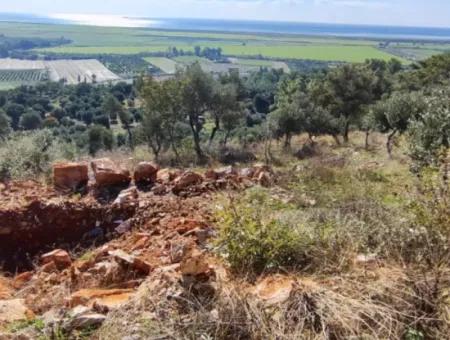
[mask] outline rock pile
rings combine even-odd
[[[189,171],[161,169],[150,163],[140,163],[133,172],[134,186],[130,186],[132,180],[130,172],[116,165],[109,159],[92,160],[93,184],[89,187],[106,189],[118,187],[122,188],[115,200],[100,204],[91,190],[84,196],[62,196],[60,192],[44,188],[39,189],[36,184],[24,186],[33,195],[18,194],[13,187],[5,188],[0,193],[0,201],[18,200],[13,204],[6,205],[6,209],[0,208],[0,251],[12,250],[11,260],[18,254],[40,249],[51,250],[50,245],[55,245],[51,252],[33,252],[40,258],[33,270],[20,273],[4,283],[0,280],[0,306],[14,306],[17,318],[24,320],[34,314],[41,315],[45,323],[67,331],[87,327],[96,327],[104,322],[106,313],[131,301],[142,283],[161,278],[172,280],[183,292],[171,292],[167,287],[167,297],[171,296],[175,299],[188,292],[198,294],[213,294],[216,268],[207,252],[207,240],[215,234],[210,224],[209,202],[201,194],[216,190],[243,188],[255,184],[270,185],[276,176],[268,166],[258,165],[244,169],[230,167],[208,170],[205,174]],[[55,186],[72,190],[80,185],[87,185],[86,176],[87,166],[75,163],[55,165],[54,174]],[[82,255],[71,247],[69,240],[80,242],[90,237],[102,242],[99,247]],[[151,191],[141,190],[140,185],[148,186]],[[112,233],[113,237],[105,238],[104,233]],[[0,321],[3,312],[0,307]]]
[[[151,187],[151,191],[157,195],[165,195],[171,193],[184,197],[197,195],[209,191],[229,188],[233,189],[249,186],[257,183],[263,186],[269,186],[273,184],[275,176],[271,168],[263,164],[257,164],[250,168],[239,169],[232,166],[216,169],[208,169],[204,175],[188,170],[183,172],[175,169],[161,169],[155,164],[148,162],[141,162],[135,168],[133,174],[134,183],[138,188]],[[91,164],[96,188],[127,188],[131,181],[130,172],[120,167],[107,158],[93,160]],[[72,188],[87,184],[87,166],[81,163],[71,163],[69,164],[55,164],[54,169],[54,182],[56,187]],[[117,203],[121,203],[122,201],[131,197],[130,193],[122,192]]]

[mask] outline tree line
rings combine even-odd
[[[386,150],[391,155],[396,136],[407,133],[411,141],[410,154],[418,163],[429,164],[437,161],[440,152],[449,147],[449,100],[450,54],[441,54],[418,64],[406,66],[397,61],[368,60],[360,64],[343,64],[309,73],[285,73],[281,70],[261,69],[245,77],[234,71],[217,76],[204,72],[198,63],[179,71],[172,79],[161,82],[149,77],[139,77],[134,84],[96,85],[82,83],[74,86],[55,83],[45,83],[34,86],[24,86],[0,94],[0,135],[3,139],[12,131],[48,128],[57,136],[92,154],[102,149],[111,149],[116,146],[134,147],[142,142],[149,146],[157,159],[164,152],[170,152],[178,162],[182,156],[180,150],[191,149],[198,161],[204,162],[216,147],[224,149],[232,141],[244,149],[248,143],[279,139],[288,151],[294,136],[305,133],[312,144],[316,136],[331,135],[337,144],[348,143],[351,129],[365,131],[367,138],[373,130],[386,133]],[[118,125],[122,129],[112,129]]]

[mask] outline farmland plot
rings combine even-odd
[[[63,80],[68,84],[76,84],[80,82],[94,82],[94,78],[97,83],[120,80],[118,76],[109,70],[101,63],[97,60],[93,59],[81,60],[65,60],[43,61],[22,60],[6,58],[0,60],[0,88],[5,88],[17,86],[23,84],[31,84],[39,81],[46,80],[59,81]]]
[[[32,85],[40,81],[47,80],[48,78],[48,73],[42,61],[30,61],[6,58],[4,59],[0,59],[0,90],[7,90],[24,84],[27,85]]]
[[[289,67],[286,63],[286,62],[281,61],[277,61],[258,59],[248,59],[231,57],[227,59],[231,62],[231,63],[242,66],[255,67],[264,67],[276,69],[283,69],[284,72],[289,73],[290,71]]]
[[[39,69],[37,70],[42,70],[46,68],[44,62],[45,61],[36,60],[38,61],[30,60],[25,60],[6,58],[2,58],[4,59],[0,59],[0,70],[34,70]]]
[[[121,79],[97,60],[93,59],[89,59],[87,60],[61,60],[49,61],[45,63],[49,71],[50,80],[57,81],[63,80],[68,84],[76,84],[80,82],[87,82],[91,83],[95,81],[99,83],[117,80]]]
[[[45,70],[35,69],[30,70],[0,70],[0,82],[38,82],[42,80],[47,76]]]
[[[148,58],[144,58],[144,60],[163,71],[164,73],[169,74],[174,74],[176,71],[178,64],[177,62],[168,58],[162,57],[146,57]]]

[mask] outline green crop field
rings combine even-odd
[[[146,57],[148,58],[144,58],[144,60],[163,71],[164,73],[171,74],[175,73],[177,68],[177,62],[167,58],[163,57]]]
[[[45,70],[34,69],[24,70],[26,69],[20,70],[8,70],[2,69],[0,72],[0,90],[5,90],[10,89],[26,84],[28,85],[36,83],[47,78],[47,74]]]
[[[372,46],[322,45],[315,45],[313,44],[305,46],[289,45],[228,45],[216,43],[208,45],[211,47],[221,47],[225,55],[242,56],[254,56],[259,55],[270,58],[287,59],[306,59],[328,61],[362,62],[366,59],[373,58],[388,60],[394,57],[394,55],[381,51]],[[193,46],[177,44],[178,45],[171,45],[123,46],[101,46],[95,47],[91,46],[87,47],[79,46],[64,46],[39,50],[42,52],[48,52],[68,54],[121,54],[126,55],[144,53],[164,52],[171,46],[188,51],[193,51]]]
[[[38,49],[37,51],[42,53],[49,52],[53,53],[70,54],[84,54],[88,55],[97,54],[109,54],[130,55],[142,53],[150,53],[163,52],[167,51],[169,47],[174,45],[157,45],[135,46],[80,46],[66,45],[52,48],[42,49]],[[183,48],[185,50],[193,50],[188,46],[184,47],[179,45],[179,48]]]
[[[43,54],[50,53],[69,54],[109,54],[130,55],[142,53],[166,52],[171,46],[186,51],[193,51],[194,46],[217,48],[222,48],[224,54],[239,57],[249,57],[259,55],[267,58],[280,59],[305,59],[325,61],[336,61],[361,62],[368,58],[379,58],[385,60],[396,57],[407,63],[406,59],[415,60],[414,56],[407,54],[396,54],[391,43],[388,48],[379,48],[380,40],[304,36],[281,34],[249,34],[210,32],[168,31],[143,28],[126,28],[96,27],[68,25],[33,24],[0,22],[0,33],[9,36],[16,37],[67,38],[72,40],[71,44],[57,47],[37,50]],[[434,54],[449,48],[449,44],[439,43],[419,45],[412,43],[396,43],[420,56]],[[409,49],[414,46],[414,50]]]
[[[369,58],[376,58],[386,60],[390,60],[393,56],[379,50],[374,47],[368,46],[322,45],[316,45],[312,44],[307,46],[285,45],[259,46],[255,45],[247,46],[223,46],[223,51],[225,54],[238,56],[247,55],[251,56],[258,55],[272,58],[289,59],[306,59],[326,61],[334,61],[361,62]]]
[[[251,59],[233,58],[233,63],[240,65],[250,66],[267,67],[271,67],[273,66],[273,62],[269,60]]]

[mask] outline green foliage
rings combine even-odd
[[[234,269],[240,271],[247,271],[251,270],[258,273],[268,270],[276,270],[282,267],[292,267],[298,265],[303,254],[304,248],[304,241],[298,232],[274,219],[263,216],[263,211],[275,203],[271,201],[269,196],[266,192],[255,189],[239,200],[233,200],[218,212],[220,226],[217,244],[221,252],[227,259]]]
[[[448,52],[442,54],[436,55],[424,60],[417,64],[410,70],[399,74],[399,80],[396,85],[396,87],[402,90],[412,91],[427,90],[427,88],[431,88],[436,85],[440,86],[449,84],[450,74],[450,53]]]
[[[35,178],[41,174],[45,175],[50,173],[51,164],[57,160],[68,159],[73,159],[76,153],[72,145],[55,138],[49,130],[40,130],[38,131],[12,134],[3,144],[0,148],[0,179],[24,179]]]
[[[163,82],[156,82],[150,78],[141,84],[140,91],[144,103],[144,107],[141,128],[138,134],[151,148],[156,158],[164,147],[170,146],[176,155],[178,154],[178,149],[182,140],[186,135],[186,129],[183,128],[185,116],[184,115],[182,93],[182,84],[177,80],[170,80]]]
[[[365,106],[371,104],[380,95],[379,90],[379,77],[372,69],[370,64],[363,65],[351,64],[346,64],[330,71],[327,75],[324,81],[316,81],[311,88],[312,97],[318,105],[319,104],[335,116],[341,123],[341,130],[345,141],[348,141],[348,136],[350,125],[358,123],[361,117],[364,113]]]
[[[405,334],[404,336],[404,340],[424,340],[425,338],[424,334],[420,331],[412,328],[409,328]]]
[[[182,84],[182,89],[181,94],[182,98],[183,108],[186,114],[192,133],[195,151],[199,160],[204,161],[204,153],[201,146],[201,135],[204,125],[204,116],[209,108],[210,109],[213,97],[213,92],[214,80],[211,75],[204,72],[201,68],[200,64],[196,62],[179,73],[178,76]]]
[[[104,100],[102,106],[102,110],[104,114],[108,115],[111,120],[115,120],[116,121],[123,110],[122,104],[112,95],[108,95]]]
[[[34,320],[18,321],[13,323],[7,326],[7,330],[12,333],[17,333],[25,329],[30,328],[30,327],[39,332],[43,330],[45,327],[43,320],[39,319],[32,319]]]
[[[415,92],[410,93],[394,93],[388,98],[378,102],[372,107],[371,112],[373,119],[373,127],[381,132],[396,131],[400,133],[404,133],[407,130],[409,121],[415,117],[425,109],[425,101],[422,94]]]
[[[237,87],[233,84],[222,84],[218,82],[215,82],[209,111],[213,122],[215,123],[211,133],[209,141],[211,143],[219,130],[223,127],[226,132],[224,140],[225,145],[231,131],[236,128],[240,123],[242,125],[244,113],[238,99]]]
[[[314,83],[308,84],[309,86],[303,84],[301,78],[295,78],[291,79],[286,79],[280,82],[279,90],[276,96],[275,105],[276,109],[272,112],[269,117],[276,136],[285,136],[285,147],[290,146],[290,141],[293,135],[304,132],[308,133],[310,137],[325,134],[336,135],[339,131],[339,126],[337,121],[327,110],[313,102],[309,87],[313,87]]]
[[[0,140],[4,139],[11,131],[11,120],[6,114],[3,110],[0,109]]]
[[[369,126],[384,133],[390,132],[387,143],[387,150],[389,154],[391,154],[392,148],[392,139],[397,134],[403,134],[407,129],[411,120],[417,118],[420,113],[425,109],[426,105],[425,100],[422,94],[417,92],[405,93],[400,93],[394,92],[391,97],[380,101],[371,107],[368,119],[369,119]]]
[[[38,112],[30,110],[22,115],[20,118],[20,127],[25,130],[35,130],[41,128],[43,122],[41,116]]]
[[[285,136],[285,147],[290,146],[290,142],[292,135],[301,133],[305,128],[305,124],[304,117],[307,113],[304,111],[311,111],[312,109],[309,99],[305,93],[301,91],[299,80],[298,78],[296,79],[286,79],[280,83],[278,91],[275,100],[276,110],[270,114],[270,118],[272,121],[278,135]]]
[[[14,103],[8,103],[5,108],[6,114],[10,117],[12,121],[12,125],[13,129],[17,129],[19,125],[20,116],[25,112],[25,109],[23,105]]]
[[[450,147],[450,89],[449,87],[434,91],[431,97],[427,98],[426,108],[411,120],[409,132],[410,154],[418,167],[422,167],[428,165],[438,165],[440,156],[445,154]]]
[[[114,138],[112,132],[108,129],[102,126],[98,125],[94,125],[88,129],[88,133],[89,153],[94,156],[98,151],[103,150],[112,150],[114,142]]]

